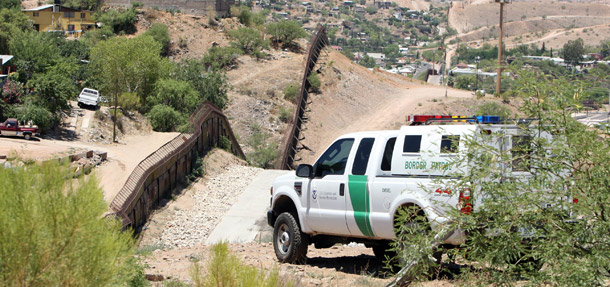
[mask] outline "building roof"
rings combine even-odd
[[[468,65],[462,62],[461,62],[455,67],[462,69],[470,68],[468,66]]]
[[[44,5],[30,9],[24,9],[21,11],[39,11],[44,10],[48,8],[50,8],[54,6],[54,4],[47,4],[49,5]]]
[[[14,57],[11,55],[0,55],[0,57],[2,65],[3,65],[12,59]]]
[[[54,4],[46,4],[48,5],[43,5],[35,8],[29,9],[22,9],[22,11],[40,11],[48,9],[53,7],[56,5],[61,7],[60,11],[66,11],[71,12],[69,11],[80,12],[92,12],[94,11],[86,10],[81,10],[63,6],[62,5]]]

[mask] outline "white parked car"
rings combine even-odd
[[[101,102],[101,97],[99,91],[92,89],[88,88],[84,88],[80,93],[77,100],[78,102],[78,106],[81,107],[85,105],[88,106],[98,107],[100,102]]]

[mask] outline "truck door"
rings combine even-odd
[[[9,120],[8,119],[5,125],[5,129],[2,131],[2,135],[7,136],[17,136],[18,134],[17,129],[18,131],[18,125],[17,121]]]
[[[375,140],[374,138],[363,138],[360,142],[356,151],[351,169],[348,176],[348,184],[346,221],[350,234],[357,236],[366,236],[371,237],[375,236],[371,223],[371,197],[368,177],[366,174],[370,156]]]
[[[346,170],[349,156],[354,142],[354,138],[347,138],[338,140],[330,146],[318,160],[314,166],[315,174],[314,179],[310,180],[307,189],[307,210],[306,215],[308,224],[311,229],[317,232],[332,234],[345,235],[349,234],[345,219],[346,205],[346,200],[345,193],[347,189],[346,185],[348,180]]]

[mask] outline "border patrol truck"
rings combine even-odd
[[[500,150],[512,150],[514,145],[530,145],[529,136],[521,135],[518,127],[514,125],[502,125],[480,124],[499,121],[499,117],[489,116],[471,119],[447,116],[410,116],[411,122],[419,126],[405,126],[398,130],[350,133],[337,138],[316,161],[313,165],[302,164],[297,167],[295,172],[277,178],[272,185],[270,208],[267,213],[268,224],[274,228],[273,235],[274,249],[279,262],[295,262],[305,260],[308,247],[311,243],[317,248],[326,248],[338,243],[359,242],[373,248],[374,254],[382,259],[390,241],[396,238],[394,229],[399,209],[414,208],[425,217],[431,229],[436,231],[442,224],[451,220],[448,208],[457,209],[463,213],[469,213],[477,203],[471,200],[469,188],[450,191],[442,182],[469,171],[468,163],[449,164],[466,151],[465,139],[486,133],[498,133],[502,140],[491,142]],[[458,229],[449,234],[441,244],[448,245],[459,245],[465,241],[465,233]],[[422,125],[436,118],[440,121],[469,121],[475,124],[451,125]],[[512,167],[501,167],[508,170]]]

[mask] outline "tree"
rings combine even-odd
[[[224,109],[228,101],[227,93],[230,89],[226,76],[223,72],[213,70],[208,72],[206,64],[201,61],[195,60],[185,60],[176,65],[175,72],[176,78],[188,82],[199,94],[199,102],[209,101],[219,108]]]
[[[71,168],[57,165],[56,160],[43,163],[3,169],[0,173],[0,217],[0,257],[3,261],[0,265],[0,279],[5,286],[106,286],[127,285],[130,274],[128,263],[132,255],[133,243],[130,232],[121,232],[121,223],[115,220],[102,217],[108,207],[104,201],[102,191],[95,176],[72,180],[73,173]]]
[[[467,264],[460,276],[474,285],[504,285],[605,286],[610,268],[610,250],[608,246],[610,230],[610,219],[607,214],[607,207],[610,202],[606,174],[610,173],[610,142],[602,140],[610,135],[610,129],[592,129],[574,120],[571,114],[588,82],[544,76],[525,71],[518,76],[513,91],[524,100],[520,110],[525,118],[537,119],[528,125],[516,126],[523,137],[512,136],[512,145],[507,149],[501,145],[487,144],[507,140],[506,135],[494,132],[465,140],[468,152],[453,161],[452,166],[467,163],[469,171],[457,180],[441,182],[444,188],[454,191],[470,189],[470,198],[462,198],[462,207],[469,199],[474,208],[465,214],[456,208],[449,216],[453,221],[438,227],[442,230],[453,230],[458,227],[469,235],[460,249],[444,250],[463,264]],[[422,234],[428,241],[408,240],[409,250],[425,250],[416,256],[421,264],[428,264],[425,256],[436,251],[429,247],[434,237],[442,234]],[[512,171],[525,172],[529,175],[525,180]],[[405,236],[399,242],[406,242]]]
[[[402,55],[400,53],[399,46],[396,44],[391,44],[384,47],[383,52],[388,59],[394,60]]]
[[[161,132],[167,132],[172,131],[184,121],[179,112],[169,106],[163,104],[159,104],[154,106],[148,113],[147,115],[154,130]]]
[[[99,0],[62,0],[62,5],[68,7],[76,9],[95,11],[101,6],[101,1]]]
[[[9,44],[14,36],[19,32],[28,31],[32,31],[33,27],[29,19],[25,14],[20,11],[16,9],[10,9],[2,8],[0,3],[0,54],[12,54],[10,51]],[[21,2],[19,1],[19,7]],[[7,2],[8,5],[11,2]]]
[[[293,41],[297,39],[304,38],[307,36],[306,32],[302,29],[298,23],[294,21],[283,20],[279,22],[267,24],[266,29],[267,33],[271,35],[271,41],[277,45],[281,44],[283,48],[294,46]]]
[[[14,56],[14,62],[20,72],[20,79],[23,83],[32,78],[35,73],[43,73],[48,68],[56,64],[60,57],[59,50],[54,39],[54,35],[50,33],[41,33],[30,31],[18,31],[11,40],[10,45],[10,50]]]
[[[241,50],[243,53],[254,56],[257,58],[262,58],[264,55],[261,50],[267,48],[268,48],[268,41],[264,39],[261,34],[258,30],[251,28],[243,27],[238,29],[230,31],[229,32],[230,37],[232,38],[231,45],[236,48]]]
[[[137,93],[140,98],[143,105],[146,105],[146,99],[149,94],[152,94],[156,82],[162,75],[166,75],[171,66],[168,61],[160,57],[161,45],[150,36],[140,36],[130,39],[119,37],[115,37],[97,44],[91,51],[91,67],[96,70],[101,80],[101,88],[102,94],[118,96],[123,93]]]
[[[207,53],[203,55],[202,62],[207,66],[214,70],[219,70],[223,69],[228,68],[236,64],[237,57],[241,54],[241,50],[234,47],[224,47],[214,46],[209,49]]]
[[[161,45],[161,56],[167,56],[169,52],[170,44],[170,38],[167,26],[161,23],[155,23],[142,35],[150,36]]]
[[[149,98],[149,105],[153,106],[161,104],[171,107],[185,114],[190,114],[196,109],[199,103],[199,95],[195,89],[186,81],[179,81],[171,79],[160,79],[155,86],[155,94]]]
[[[363,66],[368,68],[372,68],[376,67],[376,64],[375,59],[367,55],[364,55],[362,58],[358,63]]]
[[[60,117],[60,112],[66,110],[70,109],[69,100],[72,99],[77,92],[72,76],[75,72],[77,68],[73,64],[66,62],[62,62],[50,68],[46,72],[37,74],[28,82],[27,86],[34,90],[33,95],[35,98],[34,103],[43,107],[56,117]]]
[[[132,7],[132,8],[125,10],[119,10],[111,9],[104,11],[106,12],[96,14],[96,22],[101,22],[103,26],[113,27],[112,28],[115,34],[132,34],[136,32],[135,24],[137,21],[137,13],[136,9]]]
[[[572,65],[575,65],[579,63],[584,53],[584,41],[580,38],[576,39],[578,40],[569,40],[563,47],[563,57],[566,62]]]

